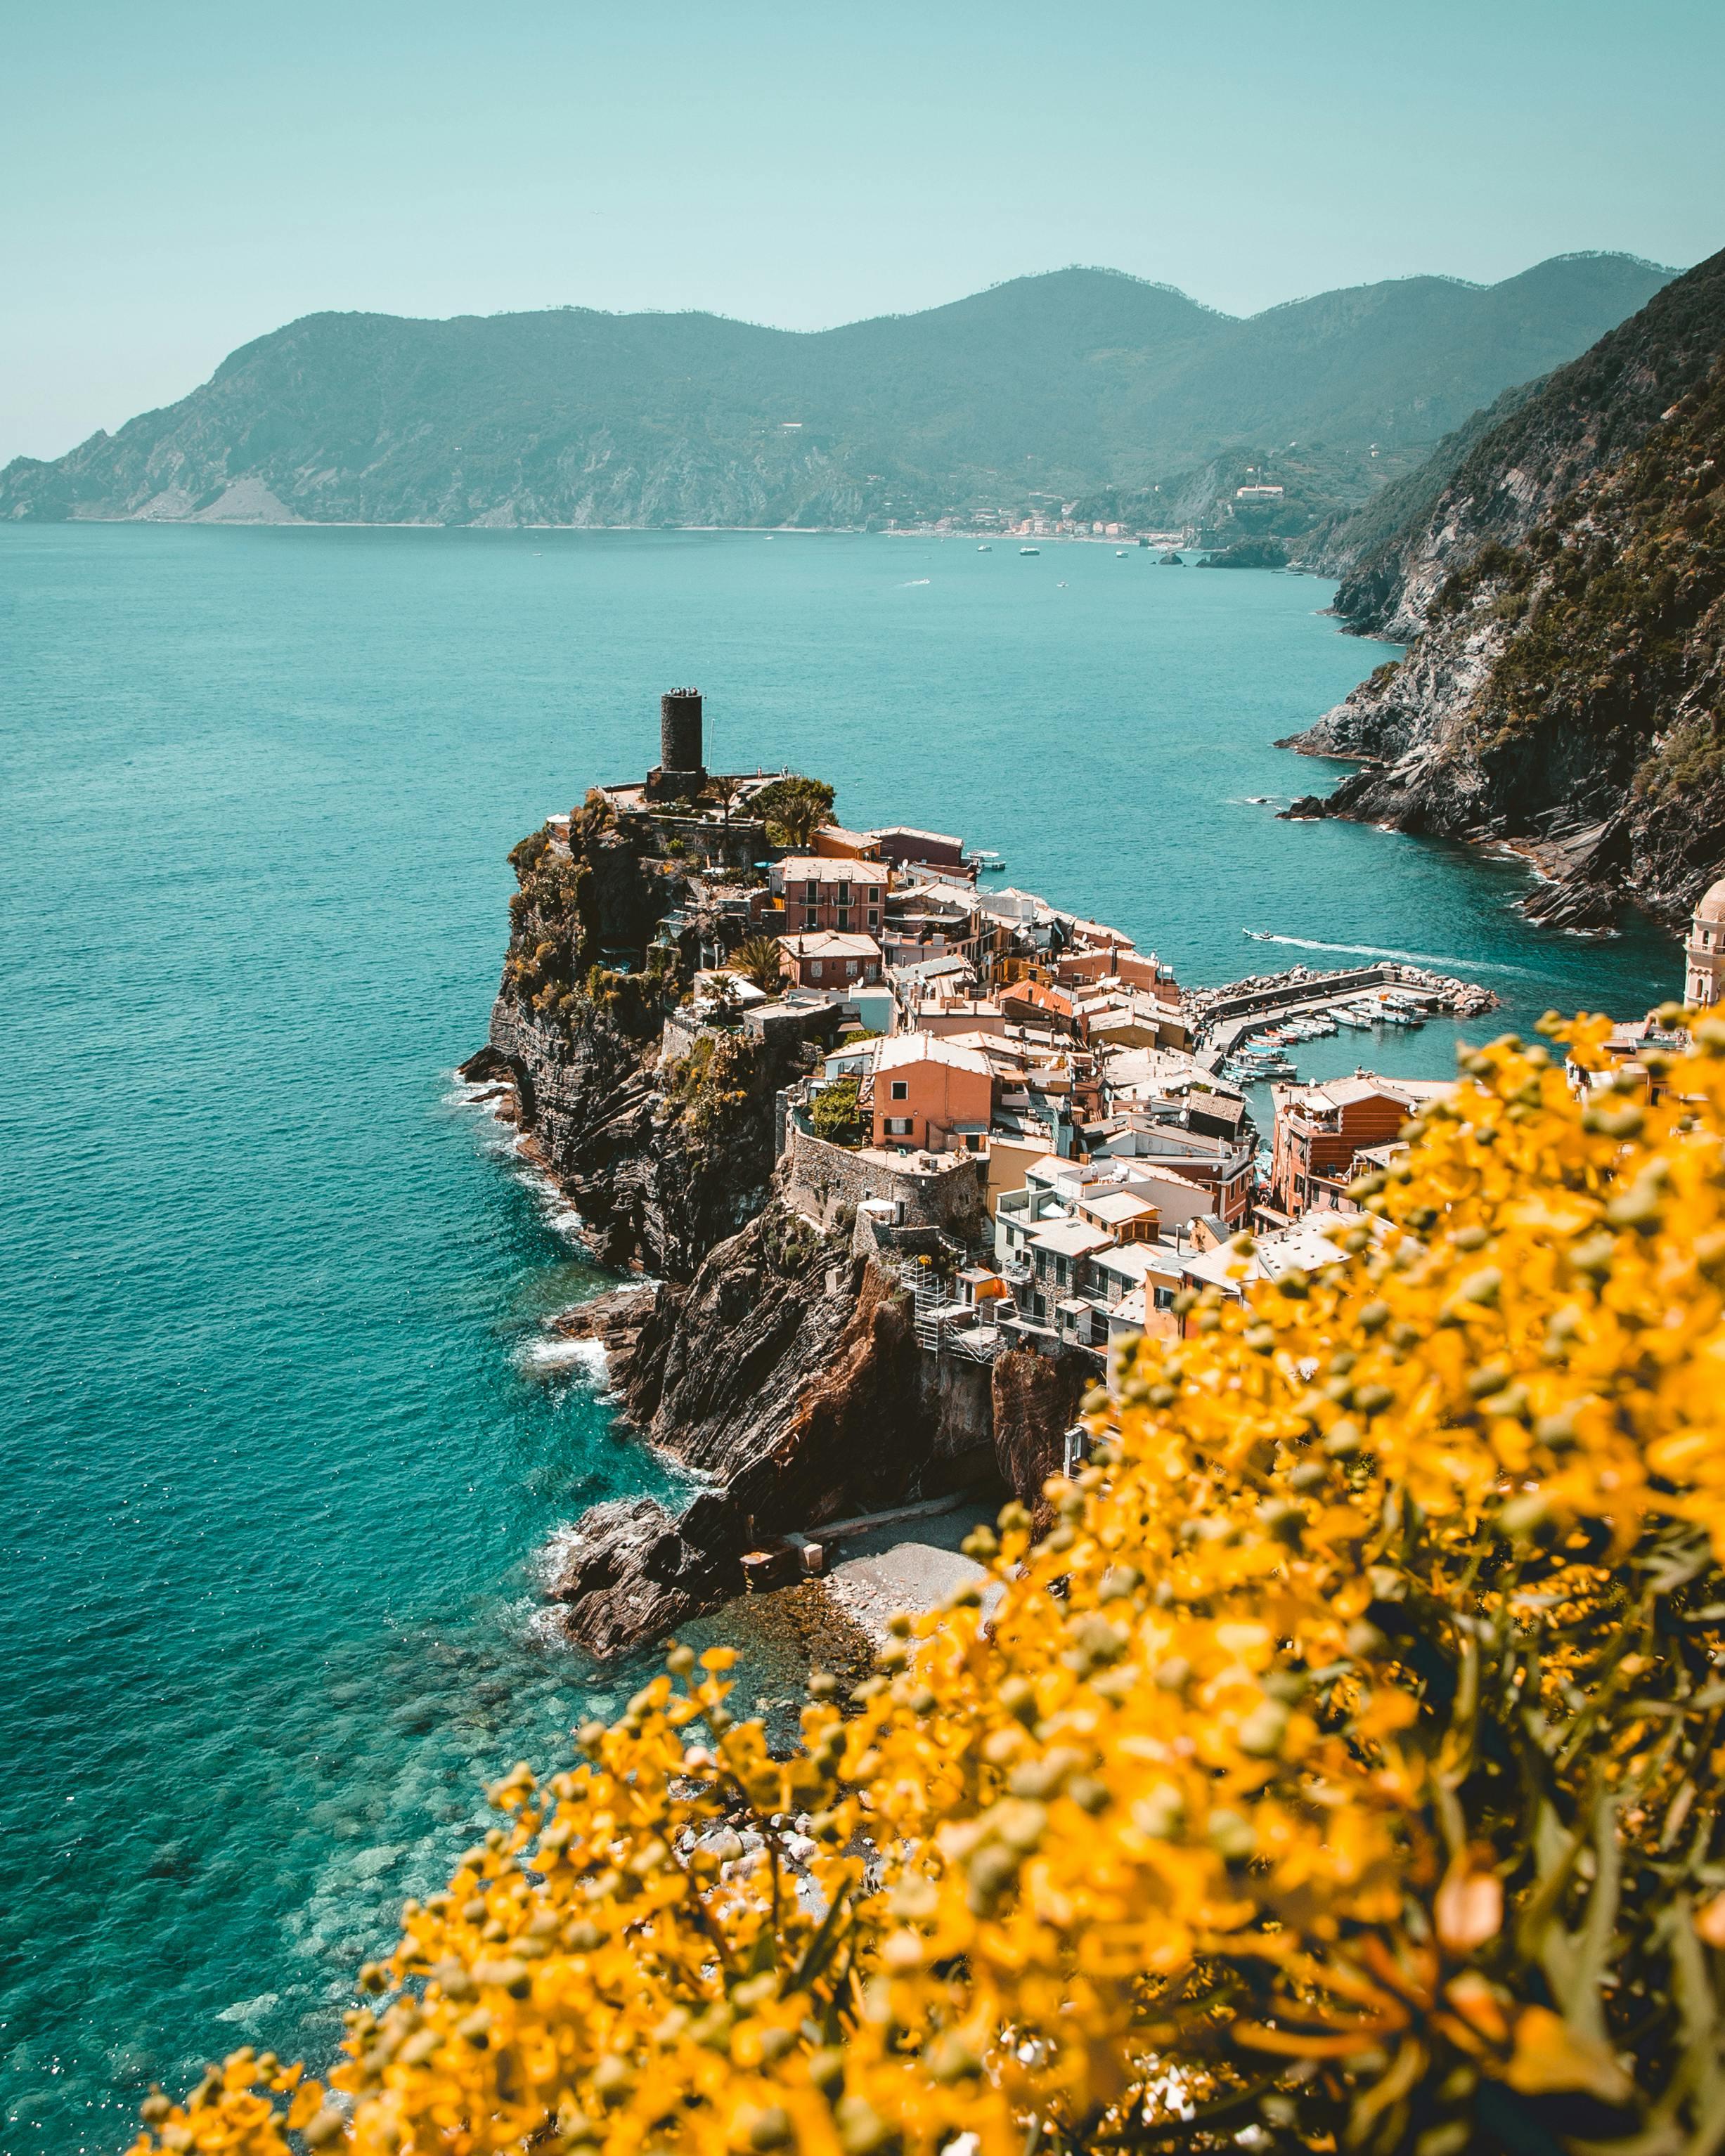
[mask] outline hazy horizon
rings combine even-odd
[[[746,0],[718,16],[681,0],[620,22],[597,6],[502,8],[481,20],[443,0],[338,8],[327,0],[238,18],[207,0],[170,0],[148,14],[74,0],[11,23],[9,118],[0,167],[14,211],[0,243],[8,309],[0,341],[0,456],[50,456],[188,393],[234,349],[311,312],[365,311],[435,319],[578,305],[610,313],[704,311],[796,331],[928,309],[1003,282],[1077,264],[1110,267],[1240,316],[1320,292],[1425,274],[1491,285],[1559,254],[1604,252],[1686,267],[1713,249],[1725,149],[1710,103],[1725,55],[1725,13],[1686,0],[1653,0],[1631,18],[1598,0],[1530,0],[1512,12],[1458,0],[1440,31],[1348,0],[1321,0],[1296,16],[1261,0],[1188,17],[1104,0],[1074,22],[1019,0],[928,10],[888,0],[856,22]]]

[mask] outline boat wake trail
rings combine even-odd
[[[1464,974],[1484,971],[1527,978],[1535,978],[1532,969],[1505,963],[1478,959],[1465,960],[1452,957],[1417,952],[1391,947],[1338,944],[1244,928],[1242,932],[1250,939],[1319,952],[1367,957],[1442,968]]]

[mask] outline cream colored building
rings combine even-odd
[[[1725,878],[1714,883],[1696,906],[1686,946],[1685,1003],[1692,1007],[1714,1007],[1725,999]]]

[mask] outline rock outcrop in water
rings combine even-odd
[[[1295,814],[1341,815],[1449,837],[1519,843],[1549,878],[1526,904],[1534,918],[1586,933],[1609,928],[1622,896],[1677,922],[1725,860],[1725,254],[1679,279],[1479,440],[1428,511],[1352,567],[1336,602],[1359,629],[1413,639],[1404,659],[1383,667],[1315,726],[1281,745],[1364,763],[1331,794],[1295,803]]]
[[[570,1634],[600,1654],[661,1633],[741,1588],[744,1552],[786,1533],[990,1479],[1032,1504],[1062,1461],[1062,1439],[1094,1373],[1087,1358],[1012,1350],[987,1368],[945,1363],[919,1350],[908,1291],[878,1260],[852,1255],[846,1239],[820,1235],[775,1196],[744,1231],[713,1249],[689,1284],[621,1289],[564,1314],[558,1330],[605,1347],[610,1380],[628,1421],[663,1454],[708,1483],[680,1518],[648,1498],[596,1507],[559,1543],[548,1592],[567,1609]]]
[[[749,1548],[794,1528],[877,1508],[899,1497],[935,1452],[935,1426],[922,1397],[907,1293],[875,1263],[857,1261],[774,1202],[742,1231],[711,1251],[690,1283],[621,1291],[566,1314],[559,1329],[605,1343],[610,1380],[627,1420],[659,1451],[708,1482],[680,1521],[645,1500],[590,1512],[561,1546],[549,1592],[568,1608],[571,1634],[600,1653],[654,1635],[742,1587],[741,1559]]]

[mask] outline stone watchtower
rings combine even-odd
[[[1692,1007],[1713,1008],[1725,1000],[1725,878],[1714,883],[1696,906],[1685,947],[1686,959],[1685,1002]]]
[[[649,773],[646,788],[651,799],[698,798],[705,786],[707,776],[703,761],[703,697],[698,688],[678,688],[663,695],[661,699],[662,764]]]

